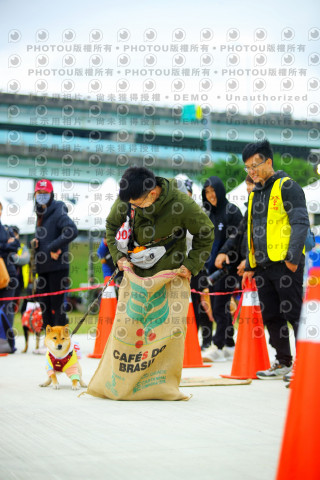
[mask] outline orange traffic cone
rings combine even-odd
[[[296,366],[291,388],[291,394],[288,409],[277,475],[277,480],[297,480],[303,478],[307,480],[318,480],[320,475],[319,437],[320,425],[320,412],[319,408],[320,398],[320,377],[318,371],[320,360],[320,269],[313,268],[311,277],[309,277],[305,301],[302,308],[298,335],[296,361]]]
[[[212,365],[204,365],[201,354],[201,349],[199,344],[197,328],[193,305],[190,297],[188,313],[187,318],[187,331],[185,341],[185,348],[184,353],[183,368],[190,368],[209,367]]]
[[[101,298],[100,308],[97,327],[96,332],[96,338],[95,343],[94,350],[93,354],[88,355],[89,358],[101,358],[110,333],[111,331],[116,312],[117,302],[114,284],[113,280],[103,294]],[[104,283],[106,284],[111,277],[106,277]]]
[[[260,370],[265,370],[270,368],[270,364],[264,331],[259,300],[256,285],[253,279],[243,293],[237,338],[232,367],[231,375],[221,375],[221,377],[239,379],[257,379],[256,372]]]

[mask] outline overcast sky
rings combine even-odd
[[[125,0],[119,1],[99,0],[91,3],[78,0],[47,2],[35,0],[30,2],[2,0],[0,22],[0,88],[1,92],[69,95],[92,100],[100,99],[171,106],[194,103],[208,106],[213,111],[239,112],[260,115],[266,112],[291,112],[295,118],[320,121],[320,4],[319,0],[291,1],[270,0],[263,3],[251,0],[216,1],[212,0],[182,1],[162,0],[158,2]],[[28,196],[32,190],[32,184],[12,184],[9,179],[1,179],[2,200],[5,204],[3,219],[12,224],[22,214],[26,219],[32,212],[32,201]],[[83,201],[88,199],[89,191],[87,185],[77,187]],[[15,213],[9,204],[17,203]],[[62,184],[56,183],[58,195]]]
[[[193,103],[209,105],[212,110],[223,111],[227,109],[258,115],[272,111],[287,111],[297,118],[312,120],[320,118],[320,23],[320,2],[316,0],[259,2],[251,0],[216,1],[212,0],[151,2],[144,0],[138,2],[99,0],[91,3],[77,0],[46,2],[36,0],[31,2],[6,0],[1,2],[0,39],[0,59],[1,65],[0,90],[21,93],[80,94],[83,98],[128,101],[170,105]]]

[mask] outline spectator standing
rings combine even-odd
[[[102,266],[102,270],[104,278],[109,277],[112,275],[115,269],[115,266],[112,260],[112,259],[107,243],[106,237],[105,234],[103,238],[101,241],[97,251],[97,254],[100,259]]]
[[[208,322],[213,320],[211,309],[206,302],[208,297],[191,291],[191,297],[195,316],[198,330],[200,327],[202,334],[206,332]],[[192,191],[193,182],[186,174],[177,174],[175,178],[179,190],[192,198],[193,190]],[[203,268],[196,276],[192,276],[190,284],[191,290],[202,291],[207,287],[206,270]],[[192,249],[192,236],[188,231],[186,236],[187,248],[187,253]],[[210,290],[206,289],[207,293]],[[212,329],[210,324],[210,331]]]
[[[206,263],[206,268],[210,276],[214,272],[218,269],[215,265],[216,258],[221,248],[230,237],[235,237],[237,233],[237,228],[242,218],[242,215],[238,207],[227,200],[225,188],[221,179],[215,176],[211,176],[205,183],[202,192],[203,205],[207,212],[210,219],[214,225],[215,237],[212,247],[210,258]],[[207,326],[207,335],[204,336],[203,345],[205,348],[202,355],[204,360],[221,362],[233,357],[235,343],[233,337],[234,331],[230,309],[231,295],[216,295],[210,296],[213,317],[216,323],[216,331],[212,338],[212,322],[208,321]],[[235,264],[223,278],[219,279],[214,285],[209,288],[210,293],[221,292],[225,293],[233,291],[237,287],[236,268]],[[213,341],[214,349],[210,348]]]
[[[16,268],[12,259],[12,255],[15,254],[20,246],[19,240],[16,239],[11,228],[5,228],[1,222],[1,218],[3,207],[0,202],[0,257],[2,257],[10,278],[9,284],[4,288],[0,289],[0,306],[4,313],[9,327],[6,333],[9,344],[11,348],[11,353],[13,353],[16,349],[14,345],[14,335],[12,330],[14,317],[14,301],[2,301],[1,298],[13,297],[18,284]]]
[[[13,232],[15,237],[20,243],[20,247],[16,253],[12,255],[12,261],[16,267],[16,271],[18,283],[15,293],[15,297],[19,297],[22,291],[28,287],[30,270],[29,264],[30,260],[30,253],[28,248],[25,244],[20,241],[20,229],[16,226],[10,226]],[[19,300],[15,300],[15,313],[17,313],[19,306]]]
[[[66,206],[62,201],[55,201],[52,183],[46,179],[42,179],[36,183],[34,195],[37,218],[35,237],[32,242],[36,250],[35,256],[36,270],[38,275],[37,282],[37,293],[49,293],[67,289],[69,285],[69,257],[68,246],[71,241],[77,237],[78,232],[76,226],[68,215],[68,211]],[[64,305],[64,293],[57,295],[39,297],[43,319],[43,329],[47,326],[66,325],[67,321]]]
[[[249,173],[256,185],[249,198],[248,211],[248,252],[245,271],[243,278],[243,285],[254,276],[256,280],[262,312],[263,321],[269,332],[271,345],[276,349],[276,361],[268,370],[256,372],[259,379],[281,378],[291,372],[292,358],[289,339],[289,332],[287,322],[291,323],[296,339],[303,296],[303,272],[305,260],[305,242],[309,225],[309,221],[304,193],[301,187],[282,171],[275,172],[273,166],[273,153],[269,141],[263,141],[246,145],[242,155],[245,166],[245,170]]]

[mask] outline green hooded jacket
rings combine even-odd
[[[133,223],[134,239],[141,247],[155,240],[158,242],[152,246],[161,246],[170,242],[173,238],[165,238],[175,232],[180,233],[179,237],[160,260],[152,267],[148,269],[141,269],[134,265],[134,270],[137,275],[142,277],[151,276],[163,270],[170,270],[178,268],[183,265],[191,271],[192,275],[197,275],[204,265],[210,254],[214,238],[214,228],[211,221],[193,199],[178,190],[176,180],[170,180],[160,177],[156,177],[157,183],[162,189],[159,197],[151,206],[141,209],[136,207]],[[115,264],[121,258],[126,256],[116,248],[115,238],[118,230],[125,221],[128,210],[128,203],[123,202],[118,197],[111,209],[106,222],[106,237],[109,250]],[[187,229],[193,236],[192,248],[186,258],[186,233]]]

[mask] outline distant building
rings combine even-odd
[[[36,178],[47,176],[54,180],[64,180],[72,175],[74,181],[85,182],[94,176],[110,176],[121,177],[123,169],[131,164],[144,165],[160,173],[172,171],[172,176],[178,173],[196,174],[213,161],[231,154],[240,155],[245,144],[267,137],[272,144],[274,151],[307,159],[311,149],[318,147],[320,123],[295,120],[288,114],[263,114],[255,116],[240,115],[230,107],[226,113],[210,112],[207,106],[202,109],[200,120],[193,120],[184,115],[184,109],[180,104],[170,108],[162,108],[151,105],[141,105],[118,103],[109,103],[62,98],[6,94],[0,94],[0,176],[13,176],[20,177]]]

